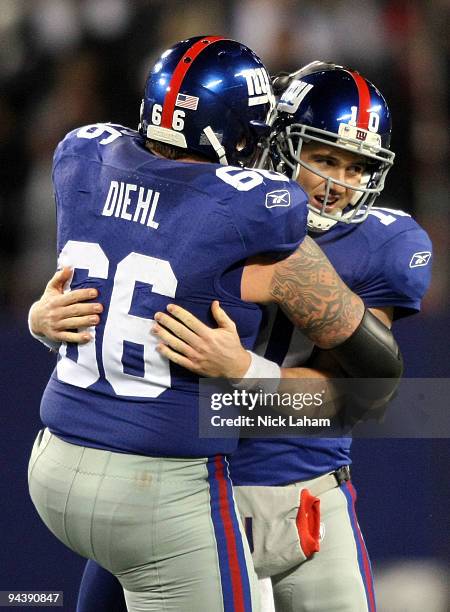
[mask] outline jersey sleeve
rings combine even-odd
[[[53,168],[66,155],[82,156],[95,161],[102,161],[105,155],[110,148],[104,146],[116,142],[124,136],[129,136],[134,137],[139,136],[137,132],[119,124],[105,123],[97,123],[83,126],[75,129],[68,133],[58,145],[55,150],[53,161]]]
[[[77,154],[81,144],[82,146],[82,142],[77,137],[77,133],[83,128],[77,128],[66,134],[66,136],[60,141],[55,150],[53,158],[53,168],[55,168],[59,162],[63,159],[65,155],[72,154]]]
[[[301,243],[306,235],[307,227],[307,206],[308,198],[304,192],[297,184],[282,177],[275,180],[266,177],[264,182],[254,188],[247,191],[240,191],[229,187],[225,196],[222,201],[226,202],[231,217],[245,247],[247,257],[262,253],[273,252],[287,252],[294,251]],[[254,175],[258,176],[257,171],[247,171]]]
[[[413,314],[421,310],[421,302],[429,286],[431,277],[432,244],[426,232],[420,226],[397,235],[382,247],[373,261],[383,260],[383,264],[378,267],[380,271],[375,284],[367,298],[360,294],[365,301],[367,306],[374,307],[390,306],[394,307],[394,319]]]

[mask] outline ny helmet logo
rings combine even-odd
[[[282,96],[278,104],[278,111],[282,111],[293,114],[297,111],[302,101],[313,87],[313,85],[300,80],[293,80]]]
[[[249,99],[248,100],[248,105],[252,106],[261,104],[270,103],[271,109],[275,107],[275,98],[273,94],[269,76],[263,68],[258,68],[254,69],[248,69],[243,71],[242,74],[245,77],[247,85]]]
[[[367,137],[367,133],[365,131],[361,130],[357,130],[356,133],[356,139],[360,140],[365,141]]]

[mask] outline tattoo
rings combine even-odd
[[[351,291],[340,278],[323,252],[310,237],[306,237],[302,244],[290,257],[276,264],[269,291],[294,324],[298,327],[316,344],[322,348],[332,348],[340,344],[348,338],[358,326],[364,314],[364,306],[362,300]]]

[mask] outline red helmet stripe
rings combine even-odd
[[[189,69],[198,55],[210,45],[203,42],[207,40],[210,44],[220,40],[224,40],[224,37],[216,36],[206,36],[195,43],[188,49],[180,60],[174,71],[164,100],[161,123],[162,127],[171,129],[176,100],[183,80]],[[187,62],[184,61],[188,56],[191,61]]]
[[[369,123],[369,112],[371,104],[370,92],[366,81],[361,75],[355,72],[349,72],[353,78],[358,89],[359,103],[358,108],[357,127],[359,127],[367,130]]]

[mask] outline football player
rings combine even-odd
[[[208,36],[185,40],[163,53],[147,79],[138,132],[114,124],[95,124],[72,131],[59,145],[54,156],[53,179],[57,206],[59,264],[72,270],[67,288],[102,296],[103,315],[98,323],[98,307],[90,315],[92,341],[79,346],[63,344],[60,358],[42,398],[41,415],[46,428],[37,436],[29,465],[30,495],[43,521],[55,535],[76,552],[97,561],[120,579],[128,609],[217,610],[249,610],[259,608],[249,551],[238,520],[224,457],[235,449],[237,440],[205,440],[198,437],[197,393],[198,377],[173,366],[156,350],[157,340],[148,338],[154,314],[174,300],[208,323],[210,301],[219,297],[238,324],[243,344],[252,347],[261,321],[261,310],[254,302],[282,302],[289,315],[319,346],[332,349],[340,359],[354,352],[368,333],[375,338],[374,349],[383,356],[395,385],[402,369],[398,349],[364,308],[362,301],[344,285],[318,247],[305,236],[306,200],[298,185],[279,174],[261,170],[242,170],[243,165],[253,164],[258,152],[257,143],[273,109],[273,95],[267,71],[251,50],[234,41]],[[256,254],[272,252],[285,253],[283,261],[251,261]],[[315,294],[319,308],[311,313],[301,301],[310,298],[305,286]],[[274,192],[281,189],[289,200],[289,206],[274,205]],[[322,274],[322,283],[311,282],[311,269]],[[370,355],[360,360],[364,373],[373,360]]]
[[[144,386],[137,397],[128,391],[133,390],[136,392],[138,385],[134,383],[148,382],[147,391],[152,388],[152,401],[147,400],[145,404],[145,413],[152,409],[160,407],[157,400],[158,396],[169,391],[166,380],[161,375],[164,361],[158,361],[157,355],[153,354],[153,366],[158,366],[156,375],[161,377],[155,379],[144,369],[140,371],[139,346],[143,345],[143,325],[138,329],[131,327],[128,317],[131,315],[130,308],[133,307],[136,313],[133,316],[143,320],[142,312],[148,303],[144,301],[147,298],[145,287],[141,287],[144,284],[153,285],[155,281],[160,281],[160,278],[146,278],[142,271],[144,266],[148,266],[152,275],[157,268],[153,264],[154,255],[150,255],[148,260],[136,261],[138,265],[142,266],[137,276],[132,264],[126,266],[123,261],[117,261],[123,255],[114,243],[119,252],[115,256],[114,268],[117,268],[113,289],[105,287],[105,284],[100,284],[102,290],[102,301],[108,310],[105,310],[106,322],[102,319],[95,333],[103,341],[103,348],[95,356],[86,352],[82,355],[83,348],[93,346],[93,343],[88,343],[85,347],[80,347],[77,361],[73,360],[73,356],[68,354],[68,349],[63,348],[57,371],[43,400],[43,418],[50,422],[48,424],[57,435],[50,438],[47,432],[38,443],[31,463],[31,488],[47,523],[55,530],[64,541],[87,556],[90,556],[101,561],[102,564],[118,576],[124,586],[129,607],[135,606],[142,597],[146,601],[146,591],[151,587],[148,586],[151,579],[144,571],[142,576],[133,576],[133,573],[117,566],[117,559],[111,557],[110,541],[106,538],[102,545],[98,544],[100,550],[93,550],[92,544],[83,541],[79,529],[86,517],[79,517],[74,511],[73,516],[68,516],[69,521],[73,521],[73,534],[70,538],[66,532],[62,533],[53,523],[53,514],[50,517],[48,510],[39,503],[42,488],[46,492],[45,465],[45,454],[49,454],[49,461],[60,453],[68,453],[73,464],[78,465],[78,461],[82,460],[78,454],[76,456],[71,455],[74,451],[72,447],[66,448],[59,441],[61,438],[69,442],[69,446],[80,447],[80,449],[102,449],[103,452],[96,450],[96,454],[87,453],[87,457],[98,467],[98,461],[107,461],[103,453],[112,450],[116,471],[119,460],[114,452],[130,453],[131,456],[135,457],[136,455],[160,455],[174,457],[186,456],[201,457],[209,453],[205,451],[201,456],[197,447],[191,455],[194,444],[191,444],[189,429],[191,426],[196,427],[195,415],[189,411],[189,401],[179,391],[177,396],[172,399],[166,395],[163,403],[167,407],[170,405],[170,412],[165,412],[165,418],[161,419],[159,411],[154,410],[152,415],[157,422],[155,425],[150,421],[150,423],[142,416],[138,424],[144,428],[144,434],[141,432],[135,435],[128,433],[127,428],[130,420],[136,420],[133,412],[128,412],[132,408],[137,408],[139,414],[140,404],[143,404],[142,397],[149,397],[149,395],[145,395]],[[288,313],[296,323],[302,324],[309,336],[320,345],[328,348],[338,344],[353,333],[354,328],[350,330],[348,320],[344,328],[340,328],[343,318],[339,313],[342,314],[342,307],[339,306],[343,298],[346,298],[346,313],[350,315],[350,325],[353,317],[358,318],[351,309],[360,303],[350,294],[351,302],[348,302],[348,294],[324,262],[321,253],[312,246],[309,240],[305,243],[310,250],[304,256],[298,252],[279,263],[271,264],[265,261],[264,264],[251,263],[244,267],[234,266],[228,275],[225,273],[225,267],[222,274],[225,291],[219,297],[224,301],[228,311],[230,309],[236,319],[245,344],[251,346],[251,339],[246,343],[247,338],[241,331],[245,330],[245,320],[239,320],[241,303],[230,299],[237,290],[241,298],[254,301],[269,301],[274,299],[272,293],[279,295],[278,301],[282,301]],[[106,217],[121,220],[128,223],[127,227],[135,227],[130,225],[137,222],[154,230],[158,230],[162,222],[159,219],[155,212],[158,204],[159,196],[156,203],[151,200],[152,195],[141,191],[141,187],[139,182],[139,198],[133,203],[132,193],[138,190],[138,185],[121,180],[110,181],[109,189],[106,190],[106,196],[101,214]],[[78,310],[80,307],[78,303],[75,309],[70,304],[85,297],[85,291],[92,291],[92,289],[76,289],[73,293],[60,296],[56,287],[65,278],[66,271],[58,275],[49,285],[43,300],[31,312],[31,327],[35,332],[47,332],[46,324],[40,326],[34,321],[39,318],[40,310],[55,308],[47,322],[50,325],[57,318],[65,307],[64,314],[59,323],[61,324],[59,331],[75,327],[74,322],[77,321],[76,325],[97,323],[99,316],[95,314],[95,309],[89,310],[89,305],[84,305],[88,310]],[[181,266],[181,260],[184,262],[188,259],[191,269],[198,273],[199,279],[204,282],[203,277],[200,278],[200,270],[204,276],[213,257],[217,259],[219,242],[213,241],[213,234],[206,235],[203,232],[211,232],[209,225],[203,226],[202,241],[199,245],[195,243],[193,245],[192,233],[186,231],[186,219],[180,216],[177,220],[182,232],[176,232],[176,226],[171,226],[172,234],[169,233],[169,243],[167,234],[162,237],[165,239],[163,243],[166,254],[172,255],[177,249],[180,249],[180,243],[188,245],[191,249],[195,246],[203,250],[203,259],[195,261],[195,253],[190,252],[187,258],[184,250],[180,259],[174,259],[178,266]],[[278,208],[284,216],[286,210],[290,210],[295,203],[295,192],[290,192],[293,188],[291,183],[283,183],[283,192],[288,193],[291,200],[291,206],[280,205],[274,206],[274,191],[280,191],[271,188],[270,180],[281,180],[274,175],[266,172],[249,171],[249,170],[239,171],[239,168],[225,169],[225,172],[220,167],[216,169],[216,176],[241,195],[258,187],[262,182],[259,176],[264,178],[269,185],[266,189],[265,208],[269,211]],[[319,294],[328,292],[332,286],[332,295],[330,299],[335,306],[338,306],[338,316],[335,314],[335,309],[331,317],[327,315],[327,309],[319,310],[320,325],[317,325],[318,314],[305,314],[305,302],[300,310],[297,304],[297,296],[292,299],[293,303],[289,305],[288,294],[291,295],[293,286],[298,290],[296,286],[296,279],[299,277],[308,288],[308,291],[312,291],[316,299],[325,302],[323,295]],[[157,104],[152,100],[151,109],[151,122],[145,123],[145,103],[143,108],[143,121],[141,122],[141,130],[143,129],[148,138],[151,136],[151,140],[166,138],[165,143],[171,144],[176,141],[176,147],[181,148],[184,143],[181,141],[180,134],[173,134],[173,130],[162,125],[164,121],[167,126],[167,113],[164,113],[166,101],[161,109],[155,107]],[[97,156],[102,145],[106,147],[123,137],[136,138],[128,131],[118,136],[114,130],[119,131],[117,126],[91,126],[71,135],[65,142],[69,145],[68,158],[75,152],[70,147],[74,138],[84,139],[95,142],[95,139],[99,140],[93,148]],[[203,148],[199,152],[206,157],[202,161],[208,161],[207,150],[210,157],[212,156],[211,148],[205,149],[206,143],[209,140],[215,154],[222,162],[226,156],[226,161],[238,162],[247,148],[249,136],[247,132],[245,141],[240,132],[240,138],[234,141],[234,148],[229,146],[228,148],[218,146],[218,143],[214,140],[214,131],[203,129],[204,138],[197,140]],[[184,163],[183,168],[177,167],[177,185],[172,185],[173,163],[170,174],[167,171],[166,175],[158,168],[159,172],[163,175],[163,183],[167,186],[173,198],[177,187],[181,189],[179,186],[182,169],[188,176],[190,184],[201,176],[200,185],[197,185],[197,189],[204,189],[207,183],[208,190],[218,194],[213,189],[214,184],[212,181],[208,182],[205,175],[209,171],[203,165],[203,175],[195,161],[201,161],[196,159],[188,160],[191,165],[188,169]],[[376,330],[383,335],[377,339],[376,349],[386,355],[386,361],[394,363],[394,369],[398,366],[398,353],[389,346],[385,339],[390,336],[380,329],[375,320],[366,314],[364,321],[360,325],[356,337],[354,333],[351,337],[351,352],[355,346],[361,346],[361,333],[363,333],[367,325],[375,325]],[[263,247],[264,228],[259,219],[251,218],[251,210],[248,210],[249,204],[247,202],[249,199],[247,196],[245,206],[248,208],[240,208],[236,214],[243,214],[243,223],[247,222],[253,224],[255,221],[257,226],[254,230],[258,235],[254,240],[260,250],[280,250],[279,245]],[[60,262],[75,268],[88,268],[89,254],[84,253],[84,258],[77,252],[78,245],[71,244],[64,254],[64,248]],[[197,299],[190,297],[192,294],[188,292],[176,295],[178,302],[187,306],[199,316],[200,319],[207,320],[206,308],[208,303],[206,297],[202,305],[197,303]],[[79,393],[78,389],[67,389],[67,385],[85,390],[81,395],[86,394],[89,387],[91,392],[94,391],[94,398],[90,398],[93,403],[92,408],[79,399],[73,403],[73,408],[76,410],[75,422],[70,420],[70,416],[75,416],[63,412],[71,406],[70,393],[74,393],[75,396]],[[141,505],[134,507],[132,525],[129,522],[126,527],[128,531],[137,533],[138,543],[142,538],[142,530],[148,527],[148,519],[144,520],[140,511]],[[169,597],[173,597],[173,609],[188,609],[190,605],[197,605],[198,593],[178,596],[185,599],[177,599],[178,595],[174,591]],[[92,425],[88,429],[88,411],[90,419],[95,418],[97,408],[100,411],[102,421],[102,439],[99,438]],[[240,364],[233,377],[238,377],[248,369],[251,356],[244,350],[241,350],[241,357],[244,361],[244,365]],[[187,71],[183,64],[191,64],[193,60],[190,52],[186,63],[186,53],[178,54],[178,63],[176,64],[175,75],[178,69],[181,73],[183,69]],[[192,101],[192,94],[196,92],[188,88],[191,94],[183,93],[182,97],[178,99],[177,93],[175,100],[192,106],[198,105],[198,101]],[[269,364],[270,372],[276,373],[279,370],[276,364],[270,364],[270,361],[253,362],[251,365],[255,371],[255,367],[265,367],[264,373],[267,373],[267,364]],[[251,73],[248,68],[244,73],[249,92],[258,93],[256,82],[249,80]],[[201,586],[203,604],[197,608],[200,609],[204,607],[205,588],[209,597],[208,583],[210,587],[214,579],[208,580],[205,577]],[[148,473],[151,481],[156,476],[149,460],[141,466],[142,472]],[[78,334],[71,337],[54,335],[55,340],[83,340],[83,332],[68,332]],[[219,225],[223,234],[229,222],[227,216],[221,219],[221,215],[211,219],[216,230],[218,220],[225,221],[225,229],[223,223]],[[64,205],[64,196],[67,197],[67,193],[70,193],[70,187],[65,182],[62,186],[66,189],[61,189],[59,196],[63,203],[58,202],[61,207]],[[322,271],[326,273],[319,285],[310,276],[312,272]],[[157,301],[155,305],[150,302],[149,308],[153,314],[161,305],[167,304],[169,299]],[[170,285],[171,280],[169,267],[162,267],[164,279]],[[112,492],[108,489],[107,499],[105,499],[103,509],[110,506],[115,501],[110,498]],[[101,357],[104,373],[98,369],[96,370],[92,362]],[[71,238],[68,243],[78,243],[80,240],[76,240],[76,235],[73,238],[67,228],[63,234],[63,239],[67,238],[67,233]],[[177,568],[183,579],[185,575],[192,577],[184,565]],[[196,223],[188,226],[194,233],[198,224],[198,214],[202,211],[198,209],[195,212]],[[213,474],[216,479],[224,477],[223,469],[220,466],[215,466],[219,474]],[[173,533],[170,531],[170,522],[166,514],[164,518],[169,525],[164,537],[172,537]],[[55,185],[58,200],[58,177],[57,177],[58,153],[56,158]],[[72,280],[71,287],[81,286],[88,283],[81,277],[77,284]],[[146,499],[150,506],[154,505],[155,491],[150,491],[152,495]],[[258,98],[264,97],[264,94],[262,94],[261,73],[258,73],[258,82],[260,87]],[[137,547],[137,553],[146,555],[148,559],[148,551],[142,547]],[[182,420],[177,419],[182,416],[177,412],[181,403],[183,410],[186,414]],[[164,85],[163,81],[165,76],[163,69],[161,74],[158,74],[158,83]],[[214,481],[209,474],[209,488],[214,493]],[[55,395],[61,394],[67,401],[68,407],[62,405],[62,398],[56,398]],[[52,290],[57,292],[59,301],[52,301]],[[166,154],[169,150],[160,147],[157,151],[160,155]],[[225,602],[225,609],[234,609],[226,605],[235,605],[235,599],[233,604],[227,603],[223,594],[221,596]],[[192,210],[185,212],[190,222],[194,214]],[[182,580],[176,581],[182,591],[184,591],[185,585]],[[185,559],[188,564],[193,563],[192,557],[188,553]],[[341,359],[346,350],[336,352],[336,356]],[[92,508],[88,508],[86,511],[90,521],[92,516]],[[70,211],[64,211],[68,218],[66,221],[70,227]],[[229,452],[227,449],[214,449],[215,453]],[[133,297],[127,296],[131,284],[133,288]],[[222,533],[225,532],[225,537],[228,537],[226,526],[221,525]],[[192,282],[195,288],[195,279],[190,281],[189,291],[193,291]],[[222,241],[228,238],[227,248],[230,249],[229,237],[225,233]],[[164,503],[164,508],[167,506],[168,514],[170,517],[171,505]],[[233,196],[228,189],[224,201]],[[270,235],[274,239],[274,224],[270,228]],[[153,427],[158,430],[159,438],[154,437]],[[231,591],[234,598],[236,593],[232,589],[236,587],[236,584],[231,584]],[[162,467],[167,470],[169,474],[172,472],[172,466]],[[136,591],[126,588],[127,585],[138,587]],[[239,292],[239,282],[242,276],[242,292]],[[170,390],[178,389],[172,380]],[[247,257],[235,258],[236,264]],[[158,290],[153,287],[153,292],[162,292],[167,287]],[[139,287],[139,295],[135,297],[136,285]],[[36,473],[42,472],[41,481],[37,478]],[[176,525],[176,519],[181,515],[174,515],[173,525]],[[111,386],[114,393],[114,401],[111,401]],[[262,127],[254,121],[252,128]],[[74,405],[81,404],[81,410],[76,410]],[[84,173],[75,175],[79,181]],[[152,189],[152,193],[162,193],[155,188]],[[299,233],[298,225],[291,230]],[[194,146],[188,145],[188,151],[191,149],[195,152]],[[110,417],[108,409],[111,403],[112,413]],[[140,578],[148,582],[146,584],[139,583]],[[83,238],[83,231],[87,226],[81,228],[81,238]],[[192,533],[193,525],[189,525],[189,533]],[[83,188],[78,191],[82,194],[87,192]],[[244,238],[243,225],[239,228]],[[76,500],[75,493],[71,489],[70,493]],[[110,226],[106,226],[106,232],[111,232]],[[61,171],[62,177],[67,178],[67,174]],[[99,377],[93,380],[92,369],[94,370],[94,375]],[[161,490],[162,495],[172,493]],[[102,483],[107,477],[102,473]],[[247,162],[249,159],[249,151],[246,151]],[[136,541],[133,542],[133,550],[136,549]],[[208,603],[208,609],[216,609]],[[161,62],[172,54],[165,55]],[[112,257],[112,248],[107,254]],[[99,257],[99,253],[93,253],[94,257]],[[96,274],[89,269],[90,276]],[[174,106],[172,108],[173,118],[175,115]],[[186,377],[182,379],[183,384],[186,384]],[[229,551],[229,542],[227,542],[226,550]],[[186,127],[181,135],[185,137]],[[192,243],[185,236],[188,233]],[[109,396],[107,397],[107,404],[102,396]],[[140,375],[141,381],[134,380]],[[209,85],[217,87],[217,82]],[[137,206],[133,215],[133,205]],[[122,233],[123,224],[118,229]],[[173,234],[179,237],[174,241]],[[96,392],[100,395],[97,402]],[[177,563],[172,563],[172,567],[175,568]],[[184,117],[179,115],[176,121]],[[299,248],[305,250],[305,244]],[[145,435],[151,436],[145,441]],[[237,587],[242,581],[237,580]],[[121,556],[119,553],[119,562],[122,561]],[[66,331],[57,333],[62,334],[68,333]],[[234,160],[232,158],[232,153],[236,156]],[[123,272],[118,279],[117,274]],[[175,295],[165,294],[173,298]],[[138,176],[137,170],[133,176]],[[97,278],[103,278],[100,273]],[[137,298],[142,298],[141,304]],[[92,322],[90,317],[96,317]],[[191,431],[192,437],[195,438],[194,433]],[[186,445],[192,445],[187,450]],[[40,451],[45,447],[45,453]],[[219,547],[215,542],[213,547]],[[220,575],[220,581],[225,579]],[[225,54],[221,48],[221,55]],[[213,217],[211,211],[207,213]],[[178,386],[182,388],[182,384],[178,383]],[[155,161],[164,164],[158,159]],[[162,252],[157,250],[156,255]],[[136,562],[136,558],[133,558],[133,563]],[[175,54],[175,61],[177,61],[177,55]],[[112,159],[108,158],[108,161],[111,163]],[[362,319],[360,314],[358,322]],[[221,559],[219,549],[219,562]],[[75,256],[75,261],[70,257]],[[109,324],[108,319],[113,319]],[[398,377],[399,371],[395,370]],[[152,562],[157,562],[153,557]],[[161,66],[157,72],[161,72]],[[225,137],[222,133],[222,141]],[[64,153],[61,158],[64,161]],[[137,161],[143,163],[140,158]],[[138,166],[142,172],[142,166]],[[124,334],[119,338],[118,337],[121,333]],[[244,367],[244,371],[241,372],[241,368]],[[253,150],[250,151],[251,154],[255,152]],[[159,388],[160,394],[155,386]],[[129,445],[127,445],[127,434]],[[247,238],[248,244],[251,241]],[[165,502],[164,497],[161,503]],[[229,126],[229,122],[227,124],[227,130]],[[284,189],[287,184],[288,189]],[[156,240],[153,235],[152,240]],[[80,354],[84,359],[80,359]],[[210,504],[214,507],[210,499]],[[136,516],[134,516],[134,511],[136,511]],[[145,212],[146,218],[143,219]],[[116,415],[121,414],[120,418]],[[148,95],[148,86],[147,86],[147,95]],[[127,230],[128,233],[133,230]],[[67,318],[67,312],[70,320]],[[77,317],[80,314],[82,318]],[[161,444],[164,448],[159,447]],[[148,513],[152,517],[152,513]]]
[[[388,328],[393,320],[417,312],[430,281],[431,243],[425,231],[405,212],[372,206],[381,191],[394,156],[390,150],[391,118],[386,101],[373,84],[353,70],[332,64],[314,62],[296,73],[279,78],[274,84],[282,89],[271,152],[274,165],[299,182],[309,196],[308,232],[327,254],[339,274]],[[310,438],[243,439],[230,459],[230,471],[241,515],[249,525],[256,571],[260,577],[271,576],[277,612],[374,611],[375,601],[370,562],[355,512],[356,493],[350,478],[350,438]],[[243,348],[229,342],[234,325],[216,302],[213,309],[219,329],[211,331],[179,309],[172,310],[176,320],[161,312],[155,316],[159,323],[154,331],[162,340],[161,353],[181,365],[204,375],[231,377]],[[279,365],[281,378],[311,378],[320,373],[336,377],[340,373],[323,352],[313,351],[313,344],[293,327],[277,307],[270,305],[254,351]],[[304,488],[320,499],[321,521],[318,551],[305,561],[298,518],[292,511],[292,499],[299,499]],[[180,336],[178,324],[183,321],[197,337],[183,337],[190,347],[185,350],[173,336]],[[287,517],[291,519],[283,534],[276,530]],[[299,355],[306,367],[292,367],[300,364]],[[249,389],[254,384],[250,371]]]

